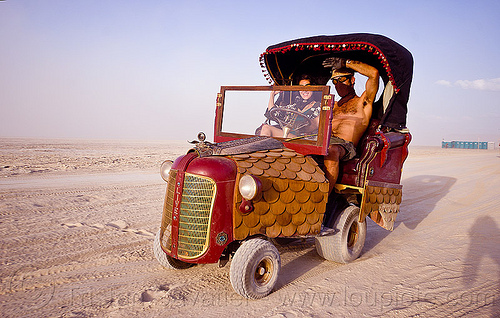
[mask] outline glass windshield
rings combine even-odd
[[[218,106],[216,124],[216,136],[227,137],[218,140],[223,141],[231,139],[245,138],[253,136],[267,136],[279,139],[288,143],[308,144],[312,146],[318,146],[323,145],[325,134],[325,128],[329,123],[327,119],[329,114],[331,97],[328,86],[256,86],[252,87],[223,87],[218,97]]]

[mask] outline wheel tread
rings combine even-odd
[[[188,263],[178,260],[172,258],[166,254],[163,250],[161,246],[160,239],[160,231],[159,229],[155,236],[153,244],[153,252],[160,265],[168,269],[175,270],[185,269],[194,266],[194,264]]]
[[[278,277],[281,264],[279,253],[274,245],[269,241],[262,239],[250,239],[250,240],[243,242],[236,252],[233,258],[230,269],[230,280],[234,290],[239,294],[245,298],[258,299],[267,296],[273,289]],[[276,258],[275,271],[268,286],[264,287],[264,291],[259,291],[256,287],[252,285],[252,276],[254,275],[251,262],[260,255],[270,253]]]
[[[339,216],[335,220],[333,228],[337,232],[333,235],[321,236],[315,237],[315,243],[316,249],[319,255],[328,260],[345,264],[353,261],[358,258],[364,245],[366,236],[366,222],[360,223],[356,220],[359,216],[359,209],[357,206],[351,205],[341,212]],[[360,227],[360,236],[356,246],[356,250],[353,255],[348,251],[347,244],[346,231],[347,233],[352,222],[350,221],[354,218],[353,222],[357,222]]]

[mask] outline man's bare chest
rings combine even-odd
[[[333,117],[341,117],[348,116],[359,117],[363,117],[363,107],[364,106],[360,105],[359,100],[351,100],[339,107],[337,103],[335,103],[335,106],[333,110]]]

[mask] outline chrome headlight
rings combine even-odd
[[[167,182],[168,182],[169,178],[169,173],[171,169],[173,162],[174,161],[169,160],[165,160],[161,165],[160,170],[160,174],[163,180]]]
[[[244,175],[240,180],[239,185],[239,189],[241,196],[247,200],[251,200],[257,196],[260,192],[262,187],[261,184],[260,180],[256,177],[252,175]]]

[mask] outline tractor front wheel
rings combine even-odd
[[[273,289],[277,281],[281,265],[281,261],[279,253],[275,246],[270,242],[261,238],[256,238],[243,242],[234,255],[231,263],[230,272],[230,281],[235,291],[242,296],[247,298],[256,299],[262,298],[268,295]]]
[[[184,269],[194,266],[195,264],[185,262],[176,259],[165,253],[162,248],[160,242],[160,230],[156,233],[153,245],[153,252],[156,258],[161,265],[166,268],[175,270]]]

